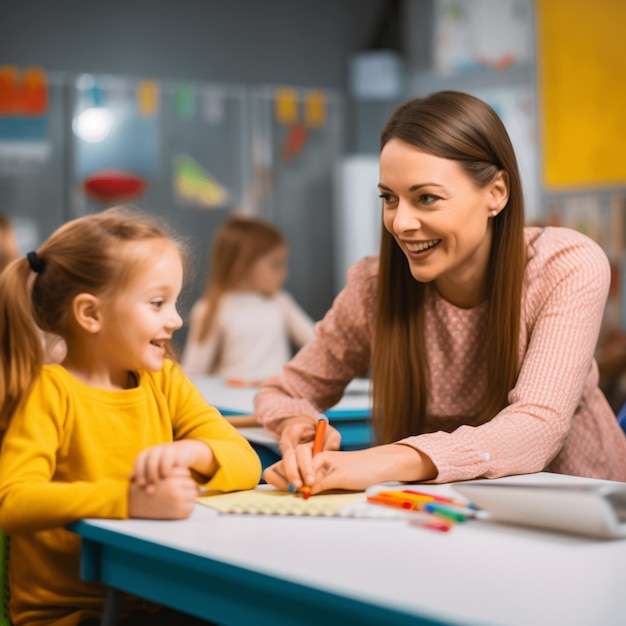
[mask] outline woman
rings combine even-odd
[[[563,228],[524,228],[523,196],[514,150],[501,120],[487,104],[469,94],[447,91],[406,102],[393,113],[381,135],[380,182],[384,225],[379,258],[364,258],[349,271],[347,285],[317,328],[315,338],[257,394],[256,409],[259,421],[279,437],[283,459],[265,471],[265,480],[279,488],[311,486],[313,493],[335,488],[361,489],[386,480],[444,482],[543,471],[626,480],[626,441],[600,388],[594,354],[609,285],[609,262],[599,246],[578,232]],[[340,435],[329,427],[324,451],[312,458],[311,443],[317,413],[335,404],[350,379],[364,374],[370,366],[373,392],[373,427],[378,446],[363,451],[339,452]]]

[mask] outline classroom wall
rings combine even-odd
[[[0,62],[23,67],[39,64],[52,76],[88,74],[141,78],[154,78],[163,81],[193,81],[247,87],[271,85],[326,89],[344,93],[347,87],[349,58],[357,51],[370,45],[378,23],[387,6],[386,0],[317,0],[313,2],[286,0],[112,0],[105,2],[86,2],[79,0],[56,0],[52,2],[21,0],[4,4],[0,10]],[[306,189],[301,194],[309,205],[316,198],[314,230],[305,223],[299,234],[294,211],[280,217],[282,226],[288,233],[293,252],[289,288],[314,318],[319,319],[330,305],[335,294],[332,278],[332,220],[331,191]],[[10,212],[19,211],[25,191],[17,192],[10,177],[0,177],[0,195]],[[41,235],[46,236],[61,220],[61,209],[51,210],[49,206],[40,208]],[[202,216],[185,214],[203,221],[193,229],[205,233],[206,248],[220,214]],[[54,168],[48,167],[51,176],[62,186],[64,153],[53,154]],[[191,295],[198,295],[205,274],[204,267],[199,265]],[[341,137],[349,146],[352,134],[348,113]],[[71,205],[72,180],[64,192],[66,197],[59,204]],[[307,248],[319,251],[320,259],[312,264],[306,253]],[[305,202],[301,202],[300,213],[304,222],[311,219]],[[64,121],[55,119],[50,129],[55,138]],[[67,153],[71,146],[62,149],[63,138],[59,137],[54,144]],[[197,254],[201,264],[206,259],[203,249]]]
[[[504,87],[508,81],[535,86],[534,62],[503,72],[468,72],[439,78],[433,74],[433,18],[438,4],[433,0],[164,0],[112,0],[105,2],[23,0],[4,4],[0,11],[0,61],[23,66],[38,64],[51,72],[106,74],[172,80],[191,80],[244,85],[288,85],[334,89],[346,94],[344,139],[346,155],[377,155],[379,133],[393,107],[402,99],[438,88],[470,89],[477,80],[480,87]],[[350,91],[349,63],[361,51],[378,47],[392,48],[404,57],[407,81],[405,92],[395,101],[358,101]],[[332,273],[318,271],[315,280],[325,286],[315,298],[316,315],[328,307],[336,290]],[[316,249],[332,257],[332,231],[314,235]],[[531,203],[533,217],[561,202],[561,197],[552,196],[542,203]],[[582,201],[590,215],[597,215],[595,198],[573,196],[574,202]],[[320,201],[320,217],[326,223],[333,208]],[[0,180],[0,191],[11,197],[10,182]],[[613,200],[597,194],[601,204],[612,210]],[[618,6],[618,0],[601,0],[597,7]],[[535,6],[535,0],[519,0],[521,6]],[[302,237],[312,238],[305,224]],[[51,132],[57,133],[56,119]]]
[[[390,0],[110,0],[105,2],[73,0],[20,0],[3,4],[0,10],[0,61],[22,66],[40,65],[48,71],[59,71],[71,73],[116,74],[124,76],[179,80],[192,80],[250,85],[273,84],[346,89],[348,82],[348,61],[355,52],[376,43],[377,26],[389,9]],[[357,140],[359,129],[350,124],[351,116],[347,116],[346,139],[348,151]]]
[[[171,79],[253,84],[276,83],[345,89],[347,76],[347,57],[354,51],[365,45],[384,5],[384,0],[317,0],[313,2],[286,0],[110,0],[104,2],[86,2],[82,0],[57,0],[51,2],[36,0],[3,3],[0,13],[0,59],[20,65],[40,64],[48,71],[103,73]]]

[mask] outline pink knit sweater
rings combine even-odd
[[[425,433],[402,440],[427,454],[438,468],[436,483],[544,471],[626,481],[626,439],[598,385],[598,371],[594,355],[609,286],[609,265],[605,254],[597,244],[577,231],[563,228],[532,228],[525,229],[529,260],[525,271],[520,338],[520,371],[517,383],[509,394],[509,405],[484,425],[469,424],[465,416],[474,414],[486,391],[486,372],[480,349],[487,333],[485,303],[471,309],[459,309],[435,294],[427,302],[426,330],[429,348],[430,390]],[[254,403],[258,420],[273,433],[279,420],[292,415],[315,415],[338,402],[345,386],[353,377],[365,375],[370,361],[374,322],[374,307],[378,265],[376,256],[360,260],[349,272],[347,284],[317,328],[315,337],[280,373],[261,388]]]

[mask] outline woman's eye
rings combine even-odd
[[[427,205],[431,204],[435,202],[439,199],[437,196],[430,194],[422,194],[419,198],[420,203],[426,205]]]
[[[387,203],[391,202],[393,198],[390,194],[382,193],[378,195],[383,201],[383,202]]]

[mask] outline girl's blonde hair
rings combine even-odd
[[[18,257],[18,244],[13,225],[9,217],[3,214],[0,214],[0,272],[12,261]]]
[[[445,91],[407,101],[395,110],[381,134],[381,150],[393,137],[436,156],[456,161],[479,188],[484,188],[501,171],[508,173],[509,197],[506,207],[493,220],[493,237],[487,273],[488,336],[486,345],[487,391],[480,415],[466,418],[488,421],[507,404],[507,397],[517,378],[522,284],[526,258],[524,238],[524,201],[515,153],[503,123],[491,107],[471,95],[452,91]],[[381,238],[375,337],[372,360],[373,402],[373,422],[377,441],[386,443],[424,432],[429,383],[424,313],[424,301],[429,285],[418,282],[412,276],[406,259],[390,233],[383,228]]]
[[[201,321],[199,328],[198,340],[202,341],[208,337],[213,327],[222,298],[226,293],[235,289],[246,280],[254,264],[262,257],[277,247],[286,244],[286,240],[282,232],[270,223],[255,217],[235,215],[229,218],[219,227],[214,236],[210,252],[209,273],[202,296],[207,305],[205,314]]]
[[[57,229],[37,250],[12,262],[0,276],[0,339],[2,347],[0,354],[0,431],[4,431],[14,410],[30,389],[42,366],[44,360],[41,331],[53,334],[65,339],[70,335],[72,322],[72,302],[79,293],[112,296],[126,284],[137,268],[137,263],[146,261],[119,248],[124,244],[152,240],[168,240],[175,244],[184,261],[182,246],[158,220],[139,211],[125,207],[115,207],[100,213],[79,218],[69,222]]]

